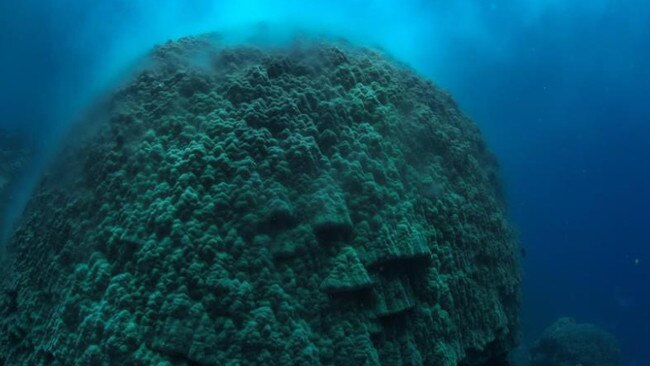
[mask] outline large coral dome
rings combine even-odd
[[[501,365],[516,340],[520,278],[515,240],[507,220],[495,161],[473,122],[464,115],[444,91],[381,53],[339,42],[304,40],[281,46],[233,46],[208,36],[173,41],[153,50],[146,65],[81,126],[93,126],[91,133],[74,137],[42,179],[8,245],[1,299],[0,355],[2,364],[93,365]]]

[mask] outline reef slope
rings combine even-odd
[[[10,233],[11,219],[10,214],[8,211],[13,200],[13,194],[17,190],[20,181],[26,167],[30,161],[33,153],[32,148],[27,138],[17,132],[0,128],[0,246],[5,238],[5,234]]]
[[[517,333],[520,280],[516,246],[506,216],[494,159],[473,122],[461,113],[448,94],[381,53],[344,44],[320,41],[300,41],[281,47],[225,46],[209,36],[174,41],[152,50],[149,64],[112,95],[103,112],[88,117],[95,131],[70,143],[43,178],[9,244],[0,299],[0,360],[2,364],[93,365],[117,364],[134,365],[502,365]]]

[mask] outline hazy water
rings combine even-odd
[[[624,364],[650,365],[650,235],[650,35],[650,3],[640,0],[536,1],[250,1],[87,1],[71,0],[55,2],[32,1],[0,2],[0,126],[22,130],[36,141],[43,162],[70,120],[90,101],[116,81],[116,77],[152,45],[171,38],[213,30],[227,30],[236,36],[258,21],[266,21],[274,27],[308,29],[347,37],[357,42],[380,45],[451,91],[466,112],[474,117],[502,163],[513,219],[518,225],[522,245],[526,248],[523,320],[525,340],[532,339],[558,316],[570,316],[602,326],[617,335],[622,345]],[[28,179],[23,186],[26,192],[30,186]]]

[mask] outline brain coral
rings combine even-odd
[[[0,354],[4,364],[91,365],[499,365],[514,342],[518,324],[519,274],[516,249],[499,186],[495,159],[486,147],[477,127],[459,111],[450,96],[406,67],[375,51],[337,42],[314,40],[273,47],[226,45],[209,36],[182,39],[153,49],[148,63],[87,118],[93,130],[68,145],[41,180],[9,245],[1,298]]]

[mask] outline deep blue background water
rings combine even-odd
[[[650,3],[624,1],[587,16],[584,12],[568,13],[562,9],[548,13],[535,26],[522,28],[515,36],[507,58],[477,58],[473,45],[461,44],[451,54],[449,61],[462,59],[448,83],[456,96],[482,127],[500,158],[509,192],[512,214],[520,230],[521,245],[526,248],[523,320],[526,338],[530,339],[557,316],[573,316],[579,321],[593,322],[616,334],[621,342],[624,365],[650,365],[650,219],[650,45]]]
[[[513,219],[518,227],[522,246],[526,248],[523,320],[525,341],[533,339],[558,316],[574,316],[578,321],[593,322],[616,334],[623,348],[624,365],[650,365],[650,167],[650,3],[642,0],[599,0],[581,1],[539,0],[485,1],[477,0],[441,1],[209,1],[89,1],[73,0],[53,2],[31,0],[12,2],[1,0],[0,13],[0,126],[22,129],[36,141],[43,161],[71,120],[153,44],[185,35],[224,29],[238,35],[249,24],[264,20],[286,28],[297,27],[346,36],[352,40],[381,46],[452,92],[464,110],[478,122],[501,162]],[[24,183],[25,197],[31,184]]]

